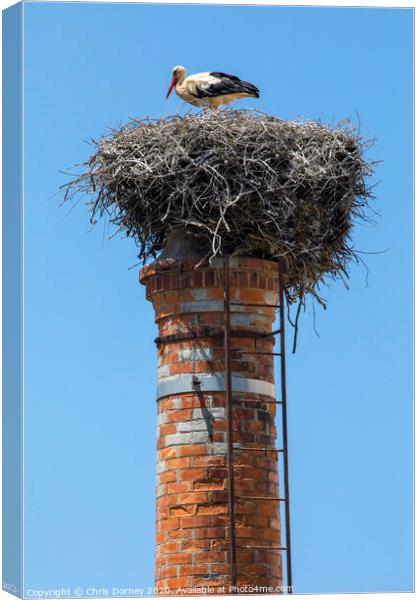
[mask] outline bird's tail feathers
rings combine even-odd
[[[244,91],[257,98],[261,97],[260,96],[260,92],[258,88],[253,84],[249,82],[241,80],[241,87],[243,87]]]

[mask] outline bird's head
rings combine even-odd
[[[186,73],[186,69],[182,66],[175,66],[172,71],[172,76],[170,84],[166,95],[166,99],[168,98],[173,88],[178,82],[182,82],[185,78]]]

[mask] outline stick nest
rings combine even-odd
[[[372,164],[364,156],[365,143],[357,131],[345,123],[332,127],[313,122],[291,122],[253,111],[221,110],[157,120],[135,120],[93,143],[95,151],[89,161],[83,164],[83,172],[66,186],[66,199],[82,191],[88,193],[92,223],[105,214],[116,228],[137,241],[140,261],[145,262],[159,254],[170,231],[181,226],[197,238],[210,258],[227,253],[269,259],[283,258],[287,266],[289,293],[301,294],[314,289],[327,273],[335,277],[347,275],[348,263],[356,258],[351,239],[352,226],[356,219],[368,220],[366,208],[372,195],[366,179],[373,173]]]

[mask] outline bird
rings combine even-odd
[[[172,71],[172,78],[166,96],[167,100],[173,88],[179,97],[185,101],[197,107],[216,109],[222,105],[226,105],[238,99],[250,97],[259,98],[260,94],[259,90],[254,84],[242,80],[237,76],[221,72],[206,72],[194,74],[187,77],[185,67],[181,66],[175,66]]]

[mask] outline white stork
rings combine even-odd
[[[168,98],[173,88],[179,97],[185,101],[197,107],[210,108],[215,109],[224,104],[228,104],[237,99],[241,98],[250,97],[259,98],[259,89],[253,84],[242,80],[236,76],[220,72],[209,72],[199,73],[186,77],[186,69],[182,66],[175,66],[172,72],[172,78],[166,96]]]

